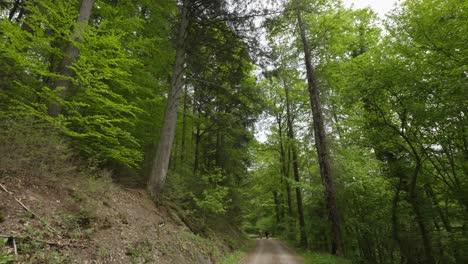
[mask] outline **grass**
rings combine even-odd
[[[220,264],[236,264],[240,263],[242,259],[244,259],[247,255],[249,250],[253,247],[255,242],[254,240],[250,240],[250,241],[241,247],[237,250],[231,253],[220,260]]]
[[[344,258],[338,257],[328,254],[312,252],[303,252],[300,254],[304,259],[304,263],[307,264],[351,264],[350,260]]]
[[[305,248],[300,248],[296,242],[281,239],[280,240],[292,249],[299,255],[304,259],[304,264],[350,264],[353,262],[350,260],[342,257],[338,257],[333,255],[321,252],[316,252],[308,250],[303,249]]]

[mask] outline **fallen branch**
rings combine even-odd
[[[20,200],[18,198],[14,197],[13,197],[23,208],[24,209],[28,212],[32,214],[35,218],[40,219],[40,217],[35,213]],[[58,231],[52,227],[48,224],[46,222],[45,227],[48,229],[52,232],[56,234],[60,237],[61,237]],[[7,193],[12,196],[13,196],[13,193],[7,190],[5,186],[1,184],[0,183],[0,187]]]
[[[16,198],[14,198],[27,212],[31,213],[34,217],[38,218],[40,217],[36,214],[23,203],[21,202],[22,201]]]
[[[13,194],[13,193],[7,190],[4,185],[0,184],[0,187],[7,193],[11,195]]]
[[[6,238],[12,240],[13,246],[15,249],[16,254],[17,254],[16,243],[15,239],[22,240],[27,240],[39,242],[45,244],[47,244],[51,246],[62,247],[83,247],[83,245],[76,244],[70,243],[62,243],[53,241],[38,239],[27,236],[10,235],[6,235],[0,234],[0,237]]]
[[[14,237],[13,239],[13,244],[15,256],[19,255],[18,254],[17,250],[16,241]]]

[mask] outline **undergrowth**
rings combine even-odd
[[[307,253],[302,253],[301,255],[304,259],[304,263],[307,264],[351,264],[351,261],[344,258],[338,257],[328,254],[312,252],[305,252]]]
[[[241,263],[242,260],[248,255],[248,251],[254,246],[255,242],[254,240],[249,240],[248,242],[244,244],[239,248],[226,256],[220,260],[220,264],[236,264]]]

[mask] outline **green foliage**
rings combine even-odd
[[[77,4],[73,1],[65,1],[57,4],[52,1],[43,1],[28,6],[22,24],[0,19],[3,37],[0,43],[2,47],[1,58],[3,71],[0,78],[1,95],[3,99],[0,107],[5,111],[30,113],[46,119],[46,105],[52,100],[61,102],[65,106],[63,116],[56,120],[56,125],[70,137],[73,148],[79,150],[82,155],[106,165],[137,168],[141,166],[147,145],[152,144],[156,141],[154,131],[145,129],[158,125],[153,123],[149,126],[148,121],[161,113],[154,106],[161,102],[159,90],[166,88],[158,75],[170,64],[172,49],[166,36],[169,30],[167,21],[158,24],[158,30],[154,30],[158,35],[149,34],[147,27],[153,27],[154,21],[162,22],[160,17],[150,21],[141,19],[138,9],[127,3],[112,5],[103,1],[96,5],[92,25],[83,28],[83,42],[78,42],[73,39],[71,30],[78,13]],[[72,66],[73,78],[58,75],[56,69],[64,56],[65,48],[70,42],[80,50],[78,59]],[[72,81],[72,87],[65,100],[61,100],[52,89],[55,81],[64,78]],[[149,3],[147,8],[155,16],[168,16],[175,7],[167,2]],[[161,47],[151,47],[142,57],[142,50],[150,41],[155,40]],[[150,58],[159,56],[161,60],[156,60],[149,65],[144,65]],[[155,68],[158,72],[152,73]]]
[[[311,252],[306,252],[308,253],[301,254],[304,258],[304,263],[309,264],[351,264],[351,261],[346,259],[327,254],[323,254]]]
[[[7,242],[8,242],[8,238],[5,238],[1,237],[0,240],[0,264],[7,264],[14,263],[15,259],[14,255],[9,253],[7,249],[8,249]]]
[[[221,264],[236,264],[241,263],[241,262],[247,255],[249,251],[254,245],[254,241],[252,239],[250,242],[243,245],[243,246],[229,254],[228,254],[222,258],[219,262]]]
[[[230,201],[226,197],[229,191],[228,187],[222,186],[221,183],[225,180],[226,176],[223,175],[221,171],[215,171],[214,173],[208,174],[203,175],[201,180],[205,184],[209,186],[209,187],[202,191],[201,198],[194,197],[195,204],[205,213],[209,214],[213,214],[222,215],[226,213],[226,209]]]
[[[150,242],[146,241],[141,241],[143,242],[137,242],[128,247],[127,250],[126,254],[130,256],[132,261],[132,263],[153,263],[154,261],[153,254],[152,249],[153,251],[153,246]]]
[[[0,253],[0,264],[10,264],[15,262],[15,257],[13,255],[9,254]]]

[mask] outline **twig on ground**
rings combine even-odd
[[[0,184],[0,187],[7,193],[11,195],[14,194],[12,192],[8,191],[4,185]]]
[[[28,212],[32,214],[35,218],[40,219],[40,217],[35,213],[20,200],[18,198],[14,197],[13,197],[23,208],[24,209]],[[60,236],[59,232],[48,224],[46,222],[45,227],[48,229],[52,232],[56,234],[60,237]],[[1,184],[0,183],[0,187],[7,193],[13,196],[13,193],[7,190],[5,186]]]
[[[34,217],[39,218],[37,214],[36,214],[23,203],[21,202],[22,201],[16,198],[14,198],[23,208],[34,216]]]
[[[14,237],[11,239],[13,240],[13,244],[15,256],[19,255],[18,254],[17,250],[16,241]]]
[[[37,239],[27,236],[7,235],[0,234],[0,237],[11,239],[12,239],[13,243],[13,247],[15,248],[15,251],[17,254],[16,243],[15,239],[24,240],[30,240],[46,244],[53,246],[62,247],[82,247],[82,245],[69,243],[63,243],[52,241]]]

